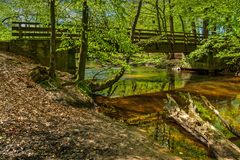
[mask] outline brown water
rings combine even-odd
[[[231,139],[235,143],[240,146],[240,141],[224,128],[218,118],[213,115],[203,104],[200,95],[206,96],[214,106],[218,109],[220,113],[225,119],[236,127],[240,129],[240,78],[221,76],[212,77],[181,72],[169,72],[165,70],[159,70],[152,68],[136,68],[127,73],[115,86],[108,90],[101,92],[101,94],[111,97],[97,97],[97,101],[109,106],[102,111],[106,114],[111,117],[125,122],[130,125],[134,125],[146,131],[149,136],[163,146],[168,148],[176,154],[185,159],[211,159],[207,150],[206,147],[197,141],[188,133],[164,116],[164,104],[166,100],[166,93],[171,94],[184,110],[187,103],[187,96],[189,92],[197,106],[197,111],[203,119],[210,122],[218,129],[225,134],[227,138]]]

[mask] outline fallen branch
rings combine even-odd
[[[230,124],[219,114],[218,110],[216,110],[214,106],[208,101],[206,97],[202,96],[201,97],[206,106],[218,117],[226,128],[233,134],[238,137],[240,137],[240,131]]]
[[[92,92],[100,91],[113,86],[123,75],[125,72],[125,67],[122,67],[120,71],[116,74],[114,78],[111,79],[101,83],[98,83],[90,82],[89,86],[90,86]]]
[[[224,159],[239,160],[240,154],[240,149],[234,144],[230,141],[220,132],[213,126],[207,122],[206,122],[195,112],[194,111],[194,104],[190,96],[190,104],[189,106],[192,113],[191,116],[181,109],[180,108],[174,99],[169,95],[167,95],[168,99],[168,103],[164,106],[169,113],[169,117],[176,121],[176,122],[192,135],[197,139],[207,146],[217,159]]]
[[[113,67],[108,67],[98,72],[93,76],[92,81],[96,80],[96,77],[103,72],[108,70],[112,68]]]

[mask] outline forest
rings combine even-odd
[[[204,1],[194,0],[189,1],[185,0],[0,0],[0,132],[0,160],[11,159],[164,159],[227,159],[240,160],[240,81],[239,76],[240,68],[240,2],[236,0],[208,0]]]

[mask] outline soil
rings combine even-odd
[[[135,159],[154,160],[181,159],[170,154],[167,150],[162,148],[147,138],[145,132],[134,127],[127,126],[124,124],[113,120],[105,116],[98,112],[98,107],[89,97],[73,88],[66,87],[55,91],[48,91],[32,81],[29,77],[29,71],[36,66],[30,59],[12,54],[0,52],[0,160],[11,159],[54,159],[107,159]]]

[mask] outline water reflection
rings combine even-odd
[[[193,77],[192,74],[188,73],[183,73],[170,70],[161,69],[157,69],[152,67],[135,67],[137,68],[133,68],[124,75],[119,82],[117,82],[114,86],[109,89],[99,92],[99,94],[112,97],[118,97],[134,95],[138,95],[148,93],[152,93],[170,90],[173,90],[177,88],[181,88],[184,87],[187,82]],[[111,76],[111,72],[106,72],[108,73],[104,73],[97,78],[102,79]],[[87,73],[89,77],[93,75],[96,70],[89,70]]]
[[[180,127],[173,122],[169,121],[164,114],[164,99],[166,99],[166,94],[170,93],[182,108],[182,109],[186,109],[187,94],[190,93],[197,107],[197,111],[203,119],[210,122],[236,144],[240,146],[240,141],[233,136],[221,123],[217,117],[210,111],[206,108],[201,100],[200,95],[206,96],[210,101],[219,111],[222,117],[240,130],[240,79],[235,77],[211,77],[200,75],[196,75],[188,73],[174,72],[167,70],[159,70],[151,68],[136,68],[124,75],[124,77],[120,81],[111,88],[100,93],[113,98],[102,97],[98,97],[97,100],[99,103],[103,103],[114,108],[108,111],[103,111],[110,117],[124,121],[130,125],[134,125],[146,130],[149,135],[163,146],[168,148],[185,159],[211,159],[208,154],[208,150],[201,143],[195,142],[191,135],[186,132]]]

